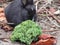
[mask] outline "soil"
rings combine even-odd
[[[37,12],[37,17],[38,15],[36,22],[42,29],[44,31],[42,32],[46,34],[50,34],[55,37],[56,37],[57,41],[57,44],[55,45],[60,45],[60,22],[56,22],[58,21],[51,16],[48,16],[48,14],[43,14],[45,13],[41,14],[40,13],[38,14]],[[11,42],[10,39],[6,39],[2,40],[0,39],[0,45],[25,45],[23,44],[19,42],[20,43],[16,42]],[[2,29],[0,29],[0,38],[5,38],[9,38],[12,32],[13,31],[6,32]],[[54,7],[56,11],[57,9],[58,11],[58,9],[60,6],[59,4],[60,4],[60,3],[55,3],[57,2],[55,1],[59,2],[59,0],[54,1],[56,0],[51,1],[54,2],[52,5],[49,5],[49,4],[45,6]],[[44,6],[46,2],[44,2],[44,3],[40,1],[42,3],[37,3],[39,4],[35,6],[39,7],[37,8],[36,9],[38,13],[38,10],[42,7],[46,7]],[[56,17],[56,19],[57,17],[59,21],[60,19],[60,13],[59,15],[55,15]],[[3,4],[3,7],[6,7],[7,5],[8,4]],[[35,3],[39,1],[40,0],[35,0],[36,2]],[[47,31],[46,32],[46,30],[47,30]]]

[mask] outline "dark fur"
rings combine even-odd
[[[33,0],[26,0],[26,4],[25,4],[21,1],[25,1],[23,0],[13,0],[15,1],[11,1],[13,2],[9,4],[5,9],[5,14],[8,22],[10,23],[14,23],[14,27],[15,26],[23,21],[28,20],[32,20],[33,17],[37,18],[36,17],[36,12],[35,7],[33,3]]]

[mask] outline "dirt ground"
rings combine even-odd
[[[25,45],[23,44],[19,42],[20,43],[16,42],[11,42],[9,38],[11,34],[11,30],[10,32],[5,32],[4,30],[0,29],[0,45]],[[55,45],[60,45],[60,32],[59,30],[55,36],[57,39],[57,44]],[[3,39],[3,38],[7,38],[8,39]],[[2,39],[1,40],[1,38],[2,38]]]
[[[49,30],[45,32],[42,33],[50,34],[54,36],[54,38],[55,36],[57,40],[57,44],[55,45],[60,45],[60,22],[57,22],[57,20],[60,20],[60,13],[59,15],[55,15],[54,14],[55,18],[53,16],[49,16],[49,14],[43,14],[45,13],[39,14],[41,13],[37,14],[38,16],[37,21],[36,19],[36,23],[40,25],[43,31],[44,30]],[[6,32],[4,30],[0,29],[0,38],[7,38],[7,39],[2,40],[0,39],[0,45],[25,45],[17,42],[12,43],[9,39],[8,39],[10,36],[12,31]],[[56,8],[57,11],[59,6],[60,8],[60,2],[59,4],[55,3],[54,2],[51,6],[51,4],[49,5],[45,5],[45,2],[41,2],[40,0],[40,3],[36,4],[36,9],[38,13],[39,9],[41,9],[43,7],[47,6],[51,7]],[[56,1],[59,2],[59,0],[55,0],[52,2]],[[5,3],[3,6],[6,5]],[[38,2],[38,1],[37,0],[37,2]],[[43,12],[43,11],[42,10],[42,12]]]
[[[4,30],[0,29],[0,41],[0,45],[24,45],[24,44],[16,42],[11,42],[9,38],[11,34],[11,30],[10,32],[5,32]],[[1,39],[2,38],[6,38],[8,39],[3,39],[5,40]]]
[[[57,35],[57,45],[60,45],[60,30]]]

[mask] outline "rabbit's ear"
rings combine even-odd
[[[27,0],[22,0],[23,5],[26,5],[27,4]]]

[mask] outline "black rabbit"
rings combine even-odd
[[[36,20],[36,11],[35,6],[33,2],[33,0],[13,0],[5,9],[5,13],[7,21],[10,23],[15,23],[11,26],[15,26],[26,20],[32,20],[34,16],[35,20]]]

